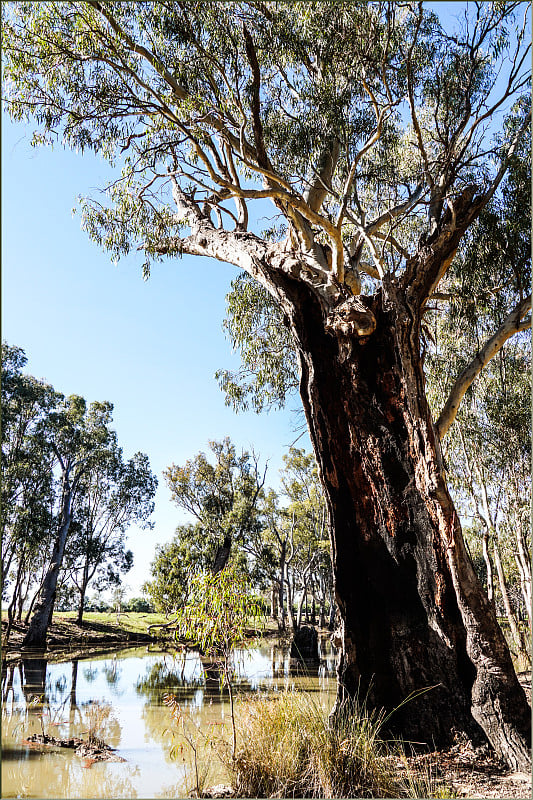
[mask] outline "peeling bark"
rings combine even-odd
[[[320,302],[300,283],[286,281],[285,290],[292,307],[290,322],[299,350],[302,398],[329,510],[336,597],[342,621],[342,648],[339,666],[340,701],[344,695],[364,697],[372,707],[394,712],[388,723],[391,732],[412,741],[447,746],[458,729],[478,741],[488,738],[497,753],[515,768],[529,769],[530,712],[524,692],[517,680],[505,640],[466,552],[458,518],[446,487],[439,442],[425,396],[424,380],[419,351],[420,316],[392,283],[374,297],[371,310],[376,322],[374,333],[368,337],[327,334]]]

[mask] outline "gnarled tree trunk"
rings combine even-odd
[[[376,330],[366,338],[326,332],[323,310],[315,295],[302,284],[287,280],[285,285],[289,322],[298,345],[301,370],[301,395],[324,486],[329,512],[336,597],[342,621],[343,643],[339,666],[340,695],[364,697],[372,707],[395,711],[387,727],[409,741],[447,746],[458,729],[479,740],[485,734],[498,753],[516,768],[529,769],[530,712],[523,689],[519,685],[502,632],[465,549],[460,524],[446,486],[439,443],[426,399],[420,347],[420,316],[410,308],[404,294],[391,283],[367,301],[376,319]],[[411,693],[423,693],[404,704]]]

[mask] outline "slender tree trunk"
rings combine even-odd
[[[330,605],[329,612],[328,629],[333,632],[335,628],[335,623],[337,615],[337,608],[335,594],[333,586],[330,591],[329,602]]]
[[[516,532],[517,550],[515,557],[520,576],[521,589],[528,618],[530,634],[532,629],[532,616],[533,612],[532,597],[532,588],[531,561],[524,538],[523,531],[520,529],[518,520],[515,520]]]
[[[8,620],[5,638],[6,644],[9,640],[15,616],[15,611],[17,603],[18,595],[20,591],[25,561],[24,553],[22,553],[19,560],[15,584],[11,601],[8,608]]]
[[[77,624],[81,626],[83,624],[84,602],[89,578],[88,577],[88,565],[86,562],[84,569],[81,586],[79,587],[80,599],[78,607],[77,618]]]
[[[290,580],[288,574],[286,579],[287,591],[287,611],[289,622],[290,627],[292,631],[296,630],[297,628],[296,620],[294,615],[293,598],[293,588]]]
[[[55,602],[57,582],[63,559],[64,552],[72,517],[72,508],[73,490],[67,475],[64,479],[62,504],[59,529],[55,542],[49,567],[37,599],[34,613],[30,621],[29,627],[23,642],[23,647],[45,648],[48,629],[51,621]]]
[[[22,615],[24,603],[27,595],[27,591],[25,594],[19,593],[19,596],[17,606],[17,610],[15,618],[17,622],[22,622]]]
[[[286,627],[285,591],[286,556],[286,542],[283,542],[281,548],[279,572],[279,596],[278,600],[279,626],[280,630],[284,631]]]
[[[86,585],[82,583],[82,587],[79,591],[80,597],[79,601],[78,606],[76,621],[77,625],[81,626],[83,623],[84,601],[85,599]]]
[[[270,615],[271,619],[275,620],[279,622],[278,607],[279,587],[275,581],[272,582],[270,603],[271,607]]]
[[[306,589],[304,585],[298,602],[296,618],[296,623],[295,628],[298,629],[301,627],[302,618],[304,602],[306,595]],[[308,619],[305,620],[308,622]]]
[[[20,591],[18,607],[16,621],[21,622],[22,620],[22,616],[25,604],[28,597],[29,593],[30,586],[34,577],[32,574],[27,574],[25,582],[25,589]]]
[[[7,644],[10,638],[11,633],[14,619],[14,607],[16,600],[15,594],[8,607],[7,614],[7,626],[4,638],[4,643]]]
[[[319,595],[319,615],[318,624],[319,628],[324,629],[326,624],[326,590],[325,583],[323,575],[319,573],[318,581]]]
[[[494,582],[492,564],[489,548],[489,532],[487,527],[484,528],[482,540],[482,547],[483,557],[485,562],[487,575],[487,595],[489,602],[494,605]]]
[[[315,590],[314,581],[312,581],[311,588],[311,623],[313,626],[316,625],[316,597]]]
[[[5,554],[2,558],[2,592],[4,586],[11,567],[11,565],[16,549],[14,544],[9,551],[9,555]]]
[[[380,291],[370,300],[377,323],[376,331],[366,340],[325,332],[322,307],[310,290],[288,279],[284,290],[292,303],[289,321],[298,345],[301,371],[301,395],[328,505],[336,597],[342,623],[343,644],[338,667],[340,695],[365,697],[372,707],[394,710],[388,727],[408,740],[439,745],[449,744],[458,729],[476,739],[484,732],[499,755],[516,768],[529,769],[530,712],[524,692],[516,678],[509,651],[494,612],[478,580],[465,547],[458,518],[446,486],[439,443],[426,398],[420,350],[420,319],[391,281],[387,283],[388,302],[384,305]],[[427,691],[398,708],[411,693]]]
[[[498,579],[499,586],[503,604],[510,629],[512,638],[519,652],[523,654],[527,654],[527,648],[519,629],[517,621],[511,605],[506,580],[496,536],[495,535],[493,544],[494,558]]]
[[[25,624],[28,624],[35,604],[42,588],[42,582],[36,592],[34,593],[24,620]]]

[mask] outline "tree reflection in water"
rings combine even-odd
[[[186,747],[179,753],[180,740],[175,736],[180,727],[162,701],[165,695],[174,695],[190,726],[188,731],[200,730],[218,741],[232,735],[227,691],[221,687],[216,665],[192,651],[172,655],[161,651],[160,645],[157,652],[147,648],[117,652],[115,658],[92,656],[90,660],[49,663],[39,654],[16,665],[4,664],[2,669],[3,729],[3,796],[64,797],[183,797],[183,782],[187,756]],[[273,639],[236,654],[235,685],[240,695],[284,688],[326,693],[334,698],[333,661],[328,655],[321,663],[317,677],[304,668],[291,669],[287,647]],[[32,733],[40,733],[43,716],[45,724],[60,723],[49,731],[58,738],[84,735],[89,726],[88,714],[94,713],[96,705],[87,700],[104,698],[111,706],[102,738],[128,760],[124,764],[95,763],[90,769],[84,769],[83,760],[66,750],[43,753],[23,745],[22,740]],[[213,783],[224,783],[215,751],[208,751],[207,760],[216,767],[209,780]]]
[[[116,748],[121,742],[121,728],[110,703],[88,701],[79,703],[77,696],[78,674],[78,660],[64,665],[56,665],[52,677],[47,659],[39,655],[23,659],[19,664],[6,666],[2,671],[2,784],[5,796],[66,797],[100,798],[117,797],[137,798],[136,780],[139,776],[139,767],[129,764],[113,764],[112,770],[105,764],[94,764],[89,770],[88,763],[67,749],[56,750],[30,748],[21,742],[31,734],[45,732],[58,738],[84,735],[97,724],[96,735]],[[64,666],[65,672],[57,672]]]
[[[124,689],[120,689],[120,680],[122,672],[122,668],[118,664],[116,654],[113,658],[111,663],[105,662],[102,669],[107,683],[110,688],[113,695],[119,697],[124,693]]]

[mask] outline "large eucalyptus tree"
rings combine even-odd
[[[6,104],[13,118],[37,120],[37,141],[61,140],[71,148],[96,150],[122,168],[103,205],[92,199],[84,203],[84,224],[90,236],[119,257],[138,247],[146,253],[145,273],[155,257],[190,255],[209,256],[241,267],[270,294],[280,308],[298,353],[301,395],[328,505],[336,595],[343,623],[343,646],[339,670],[341,692],[367,694],[370,703],[392,709],[411,692],[434,686],[394,714],[390,724],[415,741],[447,742],[454,727],[474,735],[481,730],[511,765],[525,767],[529,761],[530,714],[493,611],[474,573],[446,484],[439,437],[454,414],[472,370],[463,376],[437,425],[430,412],[424,387],[422,327],[424,313],[444,282],[461,239],[499,188],[521,138],[529,136],[527,4],[517,3],[458,4],[462,18],[451,35],[422,4],[338,2],[88,2],[10,3],[3,12]],[[248,229],[255,201],[273,202],[280,221],[268,235]],[[495,344],[525,325],[531,300],[517,295]],[[508,113],[506,127],[493,128],[503,111]]]

